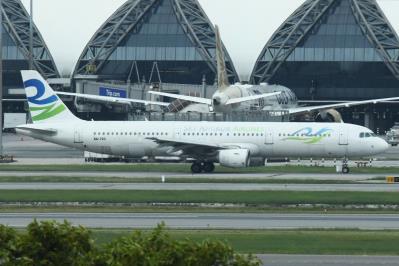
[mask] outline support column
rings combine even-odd
[[[374,130],[375,124],[375,118],[374,113],[371,109],[367,109],[365,110],[364,123],[365,127],[370,128],[368,129]]]

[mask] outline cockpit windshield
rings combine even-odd
[[[371,132],[362,132],[359,137],[362,138],[378,137],[377,136],[375,133]]]

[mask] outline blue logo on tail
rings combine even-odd
[[[45,86],[40,80],[34,79],[32,79],[25,82],[24,83],[25,88],[31,87],[35,87],[37,91],[37,93],[35,96],[29,97],[28,96],[28,101],[31,103],[39,105],[44,105],[53,103],[57,101],[58,99],[59,98],[55,95],[53,95],[45,99],[38,100],[45,94]]]
[[[55,95],[49,97],[44,99],[40,99],[45,93],[45,86],[40,80],[32,79],[25,82],[24,83],[25,88],[31,87],[35,87],[37,91],[36,95],[27,98],[29,103],[35,104],[41,107],[30,107],[30,112],[41,112],[37,115],[31,117],[33,121],[39,121],[48,119],[53,117],[65,111],[66,107],[62,103],[57,106],[56,102],[60,99]]]

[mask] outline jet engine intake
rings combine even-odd
[[[246,149],[230,149],[228,150],[221,150],[219,153],[219,163],[223,166],[233,168],[245,168],[249,166],[250,164],[250,151]]]
[[[337,110],[333,109],[330,109],[321,112],[316,115],[316,122],[324,122],[341,123],[343,120],[341,115]]]

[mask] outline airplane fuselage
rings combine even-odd
[[[236,85],[231,85],[227,88],[221,91],[220,90],[216,91],[212,97],[212,105],[215,112],[220,113],[225,113],[235,111],[271,110],[284,110],[296,107],[298,106],[298,101],[296,95],[288,88],[283,86],[263,84],[259,85],[252,85],[234,84]],[[273,93],[275,92],[281,92],[281,94],[270,97],[255,100],[231,105],[226,105],[226,102],[231,99],[241,98],[250,96],[254,96],[264,94]]]
[[[179,149],[175,149],[170,145],[160,145],[155,140],[160,139],[178,143],[188,143],[201,145],[205,144],[219,147],[223,149],[242,149],[249,150],[251,157],[262,157],[266,158],[281,157],[310,157],[317,158],[366,157],[381,153],[386,150],[388,146],[386,142],[372,134],[370,130],[356,125],[337,123],[262,123],[228,122],[116,122],[79,121],[72,124],[64,123],[32,125],[26,125],[25,127],[44,129],[50,128],[57,133],[51,134],[42,134],[40,131],[17,129],[18,133],[61,145],[87,151],[139,158],[145,156],[179,155]],[[205,158],[210,161],[218,161],[214,158]]]

